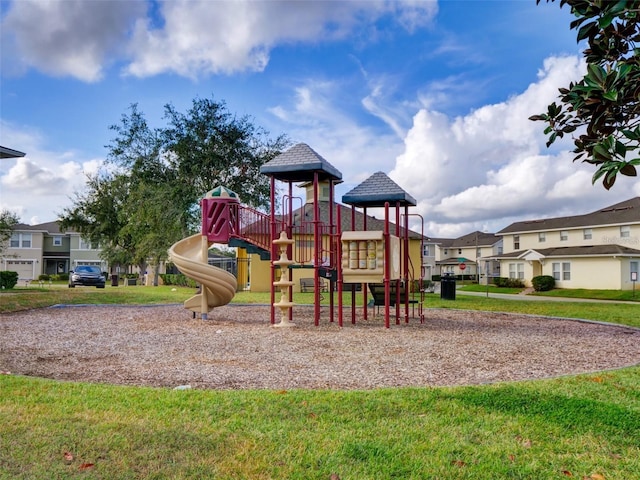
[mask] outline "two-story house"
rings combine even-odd
[[[638,278],[640,259],[640,196],[623,202],[583,215],[516,222],[496,233],[503,238],[504,254],[494,256],[501,264],[502,276],[521,279],[529,286],[533,277],[540,275],[554,276],[558,288],[623,289],[633,289]]]
[[[106,263],[99,258],[100,250],[97,246],[84,241],[79,233],[71,231],[61,232],[58,222],[49,222],[36,225],[19,224],[14,227],[12,235],[3,251],[0,267],[4,270],[17,271],[19,280],[29,281],[37,279],[41,274],[62,274],[67,273],[78,265],[98,265],[104,272],[107,268]]]
[[[479,280],[496,276],[500,276],[500,263],[494,257],[502,252],[502,238],[492,233],[476,231],[454,239],[447,239],[443,238],[433,239],[437,246],[436,253],[437,257],[436,262],[437,269],[436,274],[449,274],[470,276]]]

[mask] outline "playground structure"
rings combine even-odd
[[[401,310],[407,323],[411,314],[424,322],[423,304],[422,268],[412,266],[409,251],[409,237],[418,235],[408,229],[409,217],[408,207],[417,205],[415,200],[382,172],[377,172],[341,198],[351,209],[334,202],[335,185],[342,182],[342,174],[306,144],[298,144],[261,166],[261,173],[270,176],[270,213],[266,214],[241,204],[236,194],[222,187],[215,188],[202,199],[202,233],[177,242],[169,251],[171,259],[182,272],[202,285],[201,292],[185,302],[185,308],[201,314],[204,320],[211,309],[230,302],[237,287],[237,279],[225,271],[207,264],[207,249],[214,243],[225,243],[260,255],[261,259],[270,259],[271,311],[271,325],[293,326],[293,269],[302,268],[311,269],[314,286],[314,324],[319,325],[321,314],[321,291],[323,282],[328,281],[329,320],[343,326],[343,291],[351,291],[351,323],[356,324],[356,297],[362,295],[362,316],[368,318],[368,285],[372,292],[383,292],[383,301],[375,304],[384,306],[385,327],[390,327],[390,306],[395,305],[396,324],[400,323]],[[384,208],[383,229],[367,230],[367,208]],[[312,199],[306,203],[293,195],[293,184],[305,186]],[[276,211],[277,181],[285,184],[285,193],[280,202],[281,212]],[[395,230],[391,233],[390,208],[395,208]],[[276,324],[276,308],[281,310],[280,322]],[[279,289],[281,298],[276,302],[276,293]],[[356,208],[362,208],[363,214],[357,214]]]

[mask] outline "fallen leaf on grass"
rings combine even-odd
[[[65,462],[70,463],[74,460],[74,458],[73,454],[67,451],[63,453],[63,455]]]
[[[564,470],[563,469],[562,474],[566,476],[572,477],[573,475],[570,471],[566,470]]]
[[[514,462],[516,457],[514,456],[516,455],[510,454],[508,457],[508,458],[512,463]]]
[[[593,480],[605,480],[605,477],[602,475],[597,473],[593,473],[589,478]]]
[[[79,466],[79,470],[86,470],[90,469],[94,467],[94,464],[92,463],[84,463]]]
[[[279,394],[286,394],[289,392],[286,390],[280,390],[275,393]]]
[[[464,467],[467,465],[464,461],[460,460],[454,460],[450,463],[453,465],[459,467]]]

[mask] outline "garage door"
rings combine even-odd
[[[34,280],[34,275],[33,260],[6,260],[6,269],[9,271],[14,271],[18,273],[19,280]]]

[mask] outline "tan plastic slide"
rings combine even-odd
[[[237,280],[234,275],[222,269],[210,265],[203,260],[203,240],[199,233],[176,242],[169,250],[169,258],[183,274],[202,285],[203,290],[206,289],[208,312],[214,308],[228,304],[234,296],[237,288]],[[202,313],[202,293],[198,293],[184,302],[184,307],[197,313]]]

